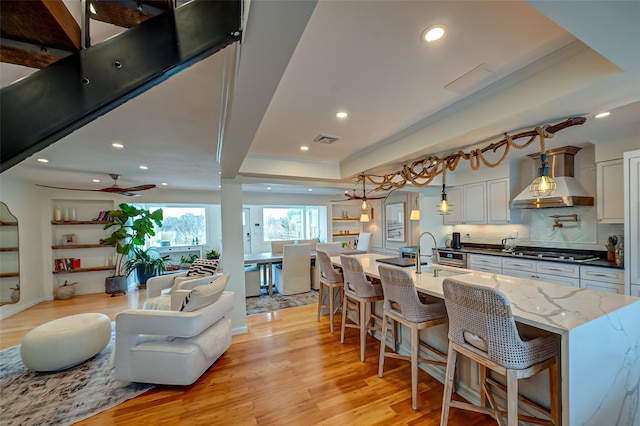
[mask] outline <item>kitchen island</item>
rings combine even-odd
[[[438,265],[430,265],[442,272],[436,278],[429,268],[423,268],[423,274],[416,274],[412,267],[412,274],[417,291],[443,299],[442,282],[446,276],[454,276],[459,281],[496,288],[505,294],[511,305],[515,320],[536,329],[557,334],[561,340],[562,416],[564,425],[640,425],[640,298],[596,291],[500,275]],[[377,259],[387,257],[376,254],[358,255],[368,276],[379,278]],[[534,395],[545,391],[545,387],[539,384],[528,390],[534,400],[548,401],[548,385],[546,389],[547,395]],[[473,383],[461,383],[462,388],[473,392]],[[437,345],[442,337],[429,334],[426,340],[435,339]],[[340,257],[332,257],[333,264],[340,265]],[[442,376],[437,373],[436,378],[442,381]]]

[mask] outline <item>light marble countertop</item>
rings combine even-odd
[[[422,267],[422,273],[417,275],[414,268],[401,268],[411,271],[416,287],[419,291],[436,297],[443,298],[442,282],[448,275],[462,282],[496,288],[504,294],[510,302],[515,319],[526,324],[559,334],[575,328],[629,305],[636,303],[640,304],[640,298],[573,287],[496,274],[431,264]],[[379,278],[377,259],[390,257],[373,253],[356,255],[360,260],[367,275]],[[333,264],[340,265],[340,257],[331,257]],[[439,276],[434,278],[431,266],[439,270]]]

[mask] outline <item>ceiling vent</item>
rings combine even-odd
[[[315,138],[312,140],[315,142],[326,144],[331,144],[341,138],[339,136],[324,134],[320,134]]]

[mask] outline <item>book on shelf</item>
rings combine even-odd
[[[110,217],[110,210],[105,210],[107,211],[100,211],[98,216],[96,219],[97,221],[106,222],[112,222],[113,220],[114,219]]]
[[[59,258],[54,260],[54,267],[55,271],[61,271],[68,270],[77,269],[81,268],[81,259],[77,258]]]

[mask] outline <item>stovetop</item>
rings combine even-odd
[[[547,260],[559,260],[573,262],[584,262],[598,260],[598,256],[583,254],[556,252],[525,250],[518,250],[510,253],[513,256],[527,258]]]

